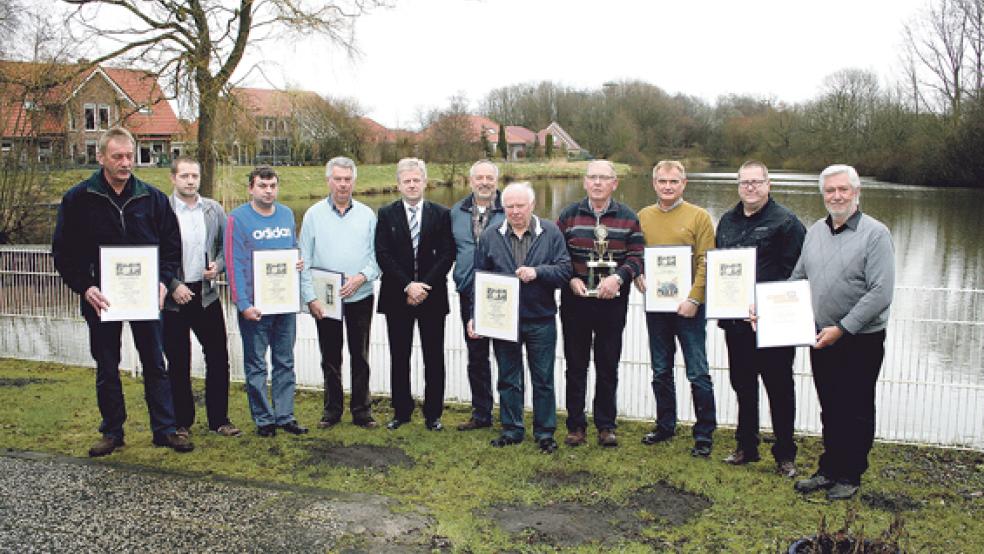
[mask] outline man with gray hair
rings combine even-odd
[[[343,323],[347,334],[351,376],[350,411],[355,425],[369,429],[379,426],[372,416],[369,390],[370,368],[368,361],[369,345],[374,302],[373,281],[378,278],[380,272],[375,258],[374,241],[377,217],[369,207],[353,198],[357,175],[356,163],[345,157],[335,157],[326,164],[326,174],[329,196],[313,205],[304,215],[300,235],[299,247],[305,263],[301,276],[301,294],[316,322],[325,390],[322,417],[317,426],[330,429],[340,421],[343,411],[342,363]],[[345,276],[338,294],[343,303],[343,316],[340,320],[327,317],[326,307],[315,292],[311,275],[312,268],[340,272]]]
[[[795,489],[803,494],[826,488],[828,500],[847,499],[856,494],[868,465],[867,457],[873,442],[875,422],[875,386],[884,356],[884,344],[894,286],[894,250],[887,226],[858,209],[861,183],[855,168],[845,165],[834,165],[825,169],[818,179],[828,216],[814,223],[807,232],[801,254],[790,279],[809,279],[817,330],[816,343],[810,353],[814,382],[820,402],[824,450],[814,476],[795,483]]]
[[[499,226],[505,218],[497,186],[499,169],[490,160],[481,160],[472,165],[469,174],[469,182],[472,192],[452,206],[450,213],[452,228],[456,249],[456,261],[453,272],[453,276],[459,296],[460,314],[463,325],[472,317],[472,289],[474,277],[474,254],[481,235],[486,228]],[[472,414],[468,421],[458,425],[458,430],[465,431],[490,427],[492,423],[493,398],[491,385],[490,340],[486,337],[470,338],[466,331],[465,338],[468,355],[467,371],[471,392]]]

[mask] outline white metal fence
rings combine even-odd
[[[878,383],[876,435],[879,439],[984,449],[984,291],[901,287],[896,289],[883,369]],[[0,356],[92,366],[84,321],[79,317],[78,297],[64,286],[53,267],[48,247],[20,247],[0,246]],[[648,341],[641,295],[632,291],[619,374],[618,408],[621,417],[647,419],[655,415],[655,402],[651,391]],[[468,403],[470,395],[466,371],[467,357],[453,286],[451,296],[452,311],[446,323],[445,356],[447,367],[446,399]],[[726,350],[722,332],[709,323],[707,351],[715,388],[719,424],[735,425],[737,412],[735,397],[728,383]],[[819,410],[809,368],[809,357],[805,348],[798,349],[794,369],[797,403],[796,429],[804,433],[820,432]],[[322,379],[315,327],[309,315],[299,314],[295,352],[297,380],[300,386],[321,387]],[[390,392],[389,359],[384,317],[377,315],[373,323],[370,348],[371,390],[378,395]],[[224,293],[233,379],[242,380],[242,349],[234,312]],[[682,421],[694,420],[689,388],[678,352],[676,376],[679,416]],[[558,408],[565,406],[563,345],[558,340],[555,379]],[[423,390],[422,357],[415,341],[411,381],[414,394],[419,397]],[[129,333],[124,333],[122,367],[138,373],[138,361]],[[205,372],[200,352],[195,349],[193,371],[200,376]],[[764,427],[769,425],[767,398],[762,390],[761,416]],[[590,372],[588,385],[590,406],[594,374]],[[527,407],[532,402],[527,386]],[[344,386],[350,384],[345,369]]]

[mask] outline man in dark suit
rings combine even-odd
[[[414,408],[410,387],[410,359],[414,322],[418,324],[424,359],[425,388],[423,410],[426,428],[437,432],[444,428],[440,420],[443,409],[445,374],[443,345],[445,320],[449,310],[447,291],[447,275],[454,261],[455,251],[448,209],[423,199],[427,178],[425,162],[415,158],[404,158],[397,163],[397,182],[402,198],[379,209],[375,237],[375,246],[377,262],[382,272],[381,287],[377,311],[386,316],[391,358],[391,381],[394,416],[386,428],[393,430],[410,421]]]

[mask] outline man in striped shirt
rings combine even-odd
[[[567,287],[562,288],[560,311],[566,360],[567,436],[564,444],[578,446],[586,443],[585,393],[587,373],[592,347],[594,352],[596,383],[592,412],[600,446],[617,447],[616,424],[616,395],[618,380],[618,368],[631,282],[642,273],[642,257],[645,241],[637,215],[629,207],[614,200],[612,196],[619,183],[612,163],[602,160],[589,162],[584,180],[585,198],[565,208],[556,223],[564,236],[573,267],[573,275]],[[616,265],[610,276],[600,268],[595,269],[593,283],[589,277],[589,260],[599,257],[595,247],[602,241],[607,241],[604,259],[612,259]]]

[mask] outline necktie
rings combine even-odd
[[[409,227],[412,244],[415,256],[416,256],[418,250],[420,229],[419,218],[417,213],[418,207],[409,207],[410,213]]]

